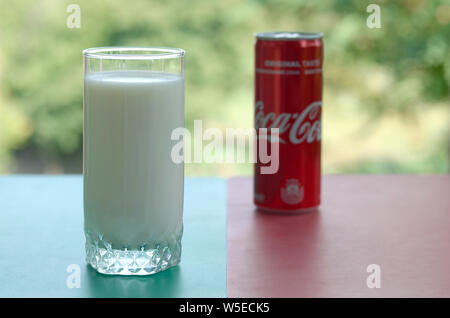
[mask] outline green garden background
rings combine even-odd
[[[82,99],[83,75],[81,50],[89,47],[106,46],[160,46],[179,47],[186,50],[186,126],[192,128],[194,119],[204,119],[204,128],[253,127],[253,80],[254,32],[275,31],[323,31],[325,50],[323,112],[323,173],[448,173],[450,112],[449,107],[450,55],[449,51],[450,27],[450,5],[448,1],[407,0],[399,1],[323,0],[319,1],[271,0],[188,0],[79,1],[47,0],[0,0],[0,173],[82,173]],[[186,175],[251,175],[252,164],[193,164],[186,165]],[[381,28],[370,28],[365,24],[368,17],[367,6],[373,2],[381,7]],[[69,15],[66,8],[73,3],[81,7],[81,28],[68,28],[66,22]]]

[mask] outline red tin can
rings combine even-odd
[[[315,209],[320,203],[321,177],[321,130],[323,46],[321,33],[278,32],[256,33],[255,52],[255,126],[257,134],[256,152],[260,151],[262,139],[271,140],[266,147],[269,153],[278,148],[278,170],[274,173],[263,173],[261,168],[268,165],[257,154],[254,175],[254,203],[259,209],[271,211],[302,212]],[[278,134],[269,138],[271,128],[279,128]],[[266,135],[260,128],[268,128]],[[271,152],[272,160],[275,154]],[[278,147],[274,147],[274,141]]]

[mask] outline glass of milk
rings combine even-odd
[[[156,273],[180,263],[181,250],[183,198],[184,165],[174,163],[171,158],[171,133],[175,128],[184,127],[184,51],[180,49],[158,48],[103,47],[84,50],[84,108],[83,143],[84,205],[84,224],[86,240],[86,262],[100,273],[126,275],[146,275]]]

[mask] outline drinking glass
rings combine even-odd
[[[84,193],[84,226],[86,241],[86,261],[101,274],[144,275],[156,273],[179,263],[181,255],[184,167],[183,163],[175,163],[171,158],[171,134],[174,129],[184,127],[184,49],[153,47],[146,48],[129,47],[104,47],[84,49],[84,94],[83,157]]]

